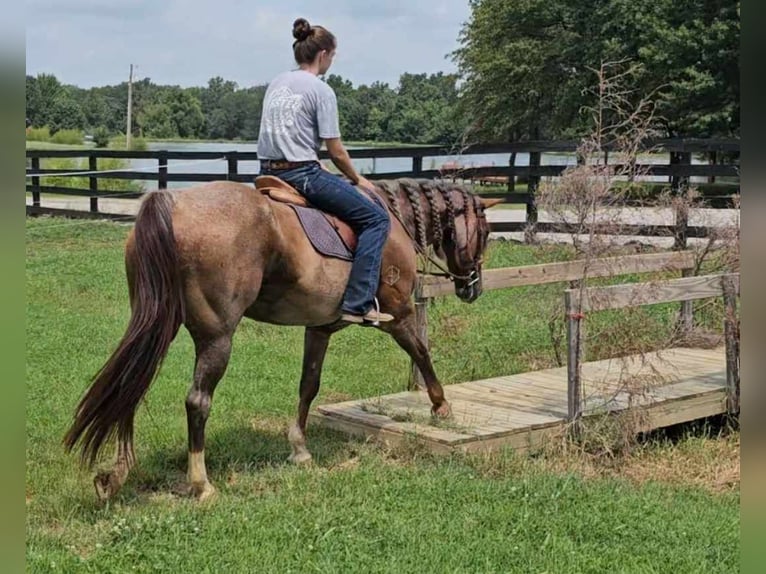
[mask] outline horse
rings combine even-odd
[[[187,488],[200,502],[216,494],[205,467],[205,429],[215,389],[228,365],[235,330],[243,317],[272,324],[305,327],[303,361],[296,421],[289,426],[290,461],[299,465],[312,459],[306,444],[306,424],[310,406],[319,391],[322,366],[331,336],[349,325],[340,321],[340,304],[350,270],[350,262],[321,255],[311,245],[292,208],[245,183],[217,181],[184,188],[149,192],[143,199],[125,246],[125,265],[131,313],[124,335],[81,399],[63,443],[68,452],[80,448],[80,465],[93,468],[105,443],[116,439],[116,458],[111,467],[96,474],[93,480],[99,500],[106,501],[121,489],[136,461],[133,443],[134,416],[182,324],[190,333],[196,352],[193,380],[185,401],[188,430]],[[428,348],[416,329],[413,295],[418,275],[418,257],[428,252],[437,255],[454,281],[456,296],[472,303],[482,292],[481,269],[490,229],[484,211],[499,201],[479,197],[461,185],[452,182],[403,179],[376,182],[374,191],[389,211],[391,226],[383,251],[380,286],[377,293],[381,310],[392,314],[395,320],[373,326],[389,334],[419,367],[436,418],[450,416],[450,408],[431,362]]]

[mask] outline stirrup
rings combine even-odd
[[[392,314],[385,313],[380,311],[380,306],[376,296],[374,299],[374,309],[370,310],[363,315],[359,315],[348,313],[343,313],[340,320],[350,323],[368,325],[378,327],[381,322],[389,322],[395,319]]]

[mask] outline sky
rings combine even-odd
[[[245,87],[268,83],[278,73],[295,67],[292,52],[292,22],[299,16],[334,32],[338,40],[337,54],[331,71],[356,85],[382,81],[395,88],[402,73],[455,72],[456,68],[448,55],[458,47],[458,37],[463,23],[470,18],[469,0],[334,0],[330,1],[278,0],[26,0],[26,72],[30,75],[53,73],[61,82],[85,88],[116,84],[128,80],[130,64],[137,65],[134,79],[148,78],[160,85],[205,86],[210,78],[219,76]]]

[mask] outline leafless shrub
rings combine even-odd
[[[583,276],[569,286],[577,290],[575,298],[582,307],[587,287],[613,281],[613,277],[624,274],[617,267],[606,277],[596,279],[591,276],[592,263],[601,258],[635,252],[636,246],[624,240],[651,217],[653,225],[676,230],[667,232],[668,239],[675,236],[676,248],[687,241],[679,232],[693,218],[693,225],[707,228],[707,236],[689,244],[694,253],[693,275],[739,270],[739,214],[722,224],[720,214],[704,208],[701,195],[682,178],[659,196],[645,192],[647,169],[639,162],[658,150],[647,147],[647,140],[658,135],[653,94],[639,94],[629,87],[639,67],[626,61],[605,63],[596,71],[595,105],[585,110],[591,117],[593,129],[577,148],[577,165],[570,166],[558,179],[542,181],[538,190],[537,203],[559,230],[568,235],[574,248],[571,256],[584,262]],[[578,366],[582,361],[613,357],[613,363],[620,363],[618,380],[580,375],[583,381],[581,401],[591,413],[603,411],[606,417],[587,417],[587,424],[578,425],[580,441],[566,447],[611,457],[629,448],[638,433],[645,425],[643,404],[649,399],[652,388],[668,383],[674,376],[669,364],[663,364],[662,349],[673,345],[695,343],[707,346],[715,345],[721,341],[698,329],[690,329],[679,318],[678,305],[671,304],[660,308],[639,306],[596,314],[580,319],[583,333],[587,325],[587,337],[579,337]],[[557,362],[563,364],[565,318],[559,298],[546,314],[551,346]],[[669,272],[659,272],[636,293],[636,304],[658,287],[656,281],[673,275]],[[719,331],[722,319],[720,302],[699,304],[697,310],[714,317]]]

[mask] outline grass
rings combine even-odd
[[[194,360],[190,336],[182,330],[136,419],[138,464],[121,494],[105,508],[96,504],[89,471],[78,471],[75,458],[64,454],[60,443],[81,394],[122,334],[129,314],[121,253],[128,225],[41,218],[27,220],[27,457],[26,461],[27,569],[32,572],[572,572],[731,572],[739,564],[739,434],[685,430],[680,437],[655,436],[612,464],[582,456],[519,456],[510,451],[487,455],[433,457],[413,443],[393,450],[313,427],[308,440],[316,461],[310,468],[295,468],[285,462],[289,450],[284,431],[294,416],[301,357],[302,330],[244,322],[236,334],[231,364],[217,391],[207,430],[207,469],[220,494],[212,505],[200,505],[177,493],[186,469],[186,428],[184,402]],[[553,363],[544,309],[560,299],[561,285],[487,292],[470,307],[447,297],[429,308],[435,366],[445,383],[536,369]],[[348,329],[332,338],[318,403],[377,396],[404,389],[409,361],[389,338],[372,330]],[[561,258],[561,247],[533,248],[498,242],[490,246],[490,266],[520,265]],[[639,319],[649,337],[661,338],[678,309],[660,305]]]
[[[26,150],[33,150],[39,149],[44,150],[59,150],[80,149],[84,150],[89,149],[95,149],[95,145],[91,144],[61,144],[48,141],[40,141],[26,140]]]

